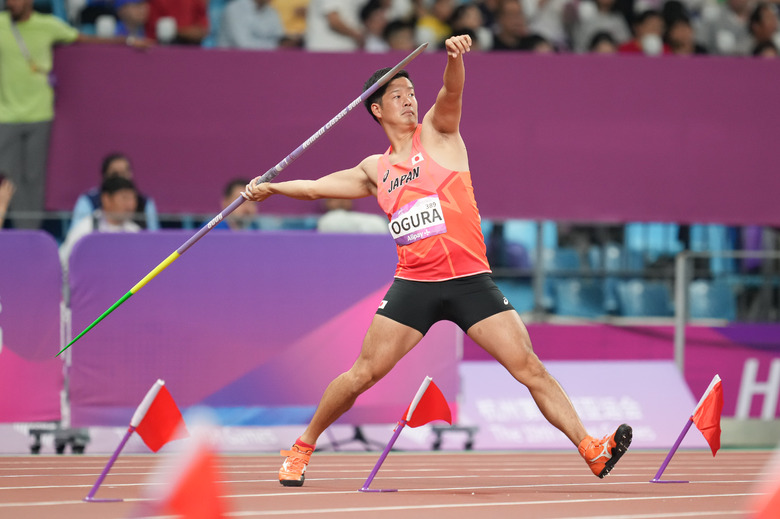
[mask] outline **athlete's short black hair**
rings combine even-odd
[[[372,118],[379,123],[378,119],[374,115],[371,109],[371,105],[378,102],[381,106],[381,99],[385,92],[390,82],[398,78],[407,78],[411,83],[411,78],[406,70],[402,69],[389,80],[380,87],[370,96],[363,102],[365,106]],[[391,67],[378,70],[364,83],[363,93],[376,83],[381,78],[391,70]]]

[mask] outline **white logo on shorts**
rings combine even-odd
[[[387,300],[382,300],[379,306],[379,309],[384,309],[387,303]]]
[[[505,296],[503,299],[504,305],[508,305],[509,303],[507,298]]]

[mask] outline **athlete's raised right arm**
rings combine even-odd
[[[248,200],[260,202],[273,195],[281,195],[300,200],[312,200],[324,198],[332,198],[353,199],[376,195],[376,182],[378,155],[368,157],[355,167],[335,172],[315,180],[296,180],[276,183],[268,182],[256,184],[258,177],[254,179],[246,186],[245,195]]]

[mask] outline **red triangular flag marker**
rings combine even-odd
[[[660,480],[661,476],[689,430],[694,423],[704,436],[709,445],[714,457],[720,446],[720,418],[723,406],[723,396],[721,378],[716,374],[688,420],[685,426],[672,447],[655,476],[650,483],[688,483],[688,481],[680,481]]]
[[[163,499],[160,512],[182,518],[191,519],[220,519],[226,517],[224,503],[220,496],[219,479],[219,472],[216,457],[213,451],[204,445],[198,445],[190,460],[186,463],[170,491]]]
[[[427,383],[421,388],[422,394],[419,398],[415,397],[415,401],[408,407],[404,414],[408,426],[413,428],[421,426],[435,420],[441,420],[451,424],[452,422],[451,411],[445,398],[441,391],[430,378],[426,378]]]
[[[172,397],[165,386],[163,380],[158,380],[146,396],[131,420],[130,424],[140,436],[146,445],[154,452],[159,451],[161,447],[170,441],[188,436],[181,414]]]
[[[95,494],[132,434],[137,431],[144,442],[152,451],[156,452],[164,445],[172,440],[187,437],[188,435],[182,416],[173,399],[165,387],[163,381],[158,379],[146,395],[132,417],[128,430],[90,491],[83,501],[90,502],[100,502],[121,501],[121,499],[96,499]]]
[[[433,382],[431,377],[426,377],[417,392],[410,405],[405,412],[403,417],[398,423],[390,440],[360,491],[365,492],[395,492],[397,489],[384,489],[380,490],[370,489],[370,485],[405,425],[416,427],[426,424],[434,420],[443,420],[451,424],[451,413],[445,397]]]
[[[694,411],[692,419],[697,428],[699,429],[708,443],[714,457],[720,446],[720,439],[721,433],[720,420],[723,407],[723,396],[722,383],[720,377],[716,375]]]
[[[763,471],[762,481],[755,487],[756,493],[752,498],[751,515],[747,516],[751,519],[777,519],[780,515],[780,450],[775,450],[774,454]]]

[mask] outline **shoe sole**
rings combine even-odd
[[[598,475],[599,478],[603,478],[608,475],[615,465],[625,453],[628,449],[632,440],[632,429],[628,424],[623,424],[616,430],[614,438],[617,445],[611,450],[612,457],[605,463],[605,467]]]
[[[299,487],[303,486],[305,477],[303,475],[300,480],[284,480],[280,479],[280,484],[287,487]]]

